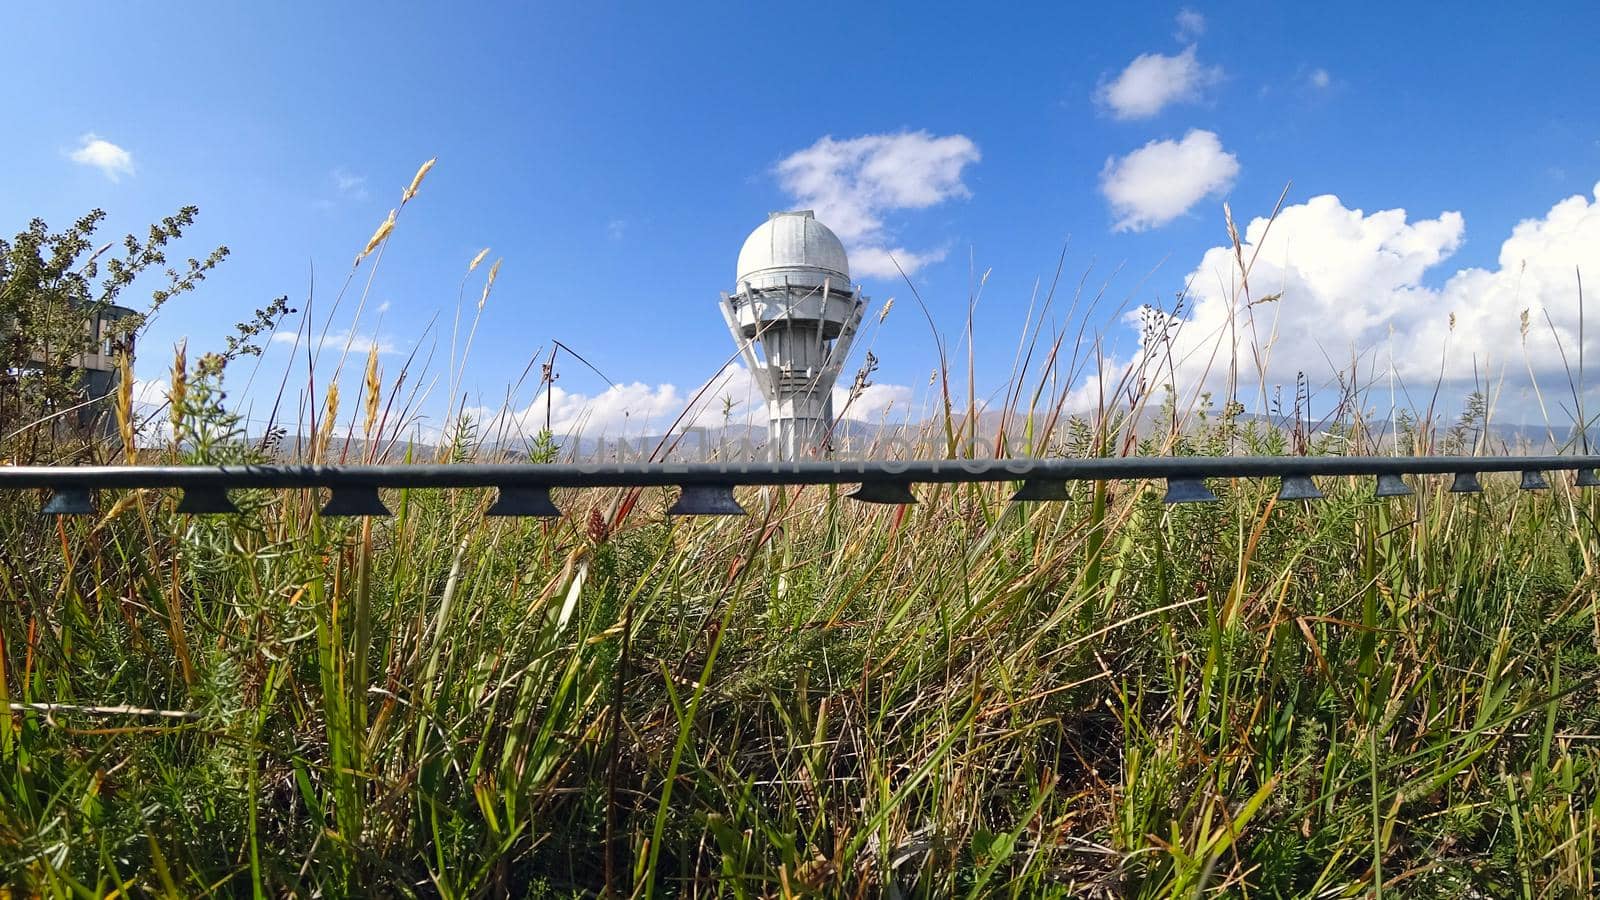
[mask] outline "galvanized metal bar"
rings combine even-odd
[[[329,515],[387,515],[376,491],[380,488],[498,488],[501,494],[490,515],[560,515],[548,496],[551,488],[675,486],[710,499],[741,485],[778,486],[857,483],[861,487],[850,496],[869,502],[912,503],[911,485],[983,482],[1023,482],[1017,500],[1065,500],[1067,481],[1168,479],[1171,503],[1213,499],[1203,484],[1209,478],[1279,478],[1285,500],[1316,497],[1313,476],[1376,476],[1376,496],[1401,496],[1411,493],[1401,476],[1453,475],[1453,492],[1480,491],[1479,473],[1521,473],[1523,488],[1534,490],[1545,472],[1576,472],[1577,487],[1600,486],[1600,456],[1583,456],[1423,457],[1129,457],[1081,459],[993,459],[967,460],[581,464],[431,464],[427,465],[166,467],[160,466],[48,467],[0,466],[0,490],[48,489],[54,492],[44,511],[54,514],[85,514],[93,512],[93,490],[180,489],[185,493],[180,510],[200,513],[233,511],[225,492],[240,489],[330,489],[334,494],[324,511]]]
[[[916,484],[1042,480],[1085,481],[1173,478],[1244,478],[1337,476],[1422,475],[1539,471],[1578,471],[1578,486],[1600,486],[1594,475],[1600,456],[1406,457],[1325,456],[1285,457],[1234,456],[1230,457],[1129,457],[1078,459],[1012,459],[884,461],[573,464],[448,464],[327,466],[100,466],[96,467],[0,466],[0,490],[77,487],[101,489],[217,487],[226,489],[372,487],[396,488],[615,487],[683,486],[692,484],[783,485],[874,483]]]

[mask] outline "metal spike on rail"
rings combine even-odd
[[[1065,501],[1070,500],[1066,482],[1052,479],[1026,479],[1010,499],[1014,502],[1019,501]]]
[[[1318,489],[1311,477],[1302,475],[1287,475],[1282,478],[1280,488],[1276,498],[1280,500],[1315,500],[1324,498],[1324,494]]]
[[[208,487],[185,487],[176,508],[179,513],[194,514],[234,514],[240,512],[229,497],[226,488]]]
[[[1521,473],[1520,484],[1520,490],[1541,490],[1548,489],[1549,485],[1542,473],[1536,470],[1526,470]]]
[[[76,486],[61,486],[53,489],[50,497],[41,512],[47,515],[91,515],[95,512],[92,493],[89,489]]]
[[[1218,498],[1206,486],[1202,478],[1168,478],[1166,492],[1162,502],[1169,504],[1204,502],[1216,502]]]
[[[917,502],[908,485],[900,482],[864,482],[853,492],[848,495],[852,499],[864,502],[882,504],[913,504]]]
[[[498,489],[497,499],[484,514],[493,517],[559,517],[561,513],[552,501],[548,486],[503,486]]]
[[[1483,491],[1476,472],[1457,472],[1448,490],[1453,493],[1472,493]]]
[[[734,495],[732,485],[724,484],[691,484],[682,487],[679,497],[668,511],[668,515],[676,516],[699,515],[731,516],[747,515],[747,511],[740,505]]]
[[[1592,469],[1577,469],[1576,487],[1591,487],[1600,486],[1600,470]]]
[[[1390,497],[1411,496],[1414,492],[1405,482],[1402,476],[1396,473],[1384,473],[1377,476],[1376,487],[1374,497]]]
[[[389,516],[391,512],[382,501],[376,487],[360,485],[335,487],[332,491],[332,495],[320,513],[325,516]]]

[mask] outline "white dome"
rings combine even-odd
[[[736,291],[747,283],[754,289],[781,287],[785,284],[802,287],[820,287],[826,281],[839,291],[848,292],[850,288],[848,261],[842,243],[832,231],[816,220],[811,210],[772,213],[767,221],[753,231],[744,243],[737,261]]]

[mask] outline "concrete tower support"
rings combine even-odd
[[[832,392],[862,318],[867,300],[850,282],[847,257],[839,239],[808,210],[774,213],[746,239],[738,258],[735,292],[722,294],[721,309],[746,366],[767,400],[769,452],[774,460],[798,460],[821,455],[832,422]]]

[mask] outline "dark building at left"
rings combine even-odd
[[[109,399],[116,389],[120,376],[120,355],[126,353],[131,364],[135,350],[133,333],[114,327],[118,321],[135,314],[134,310],[108,304],[83,320],[87,333],[77,352],[64,356],[37,345],[28,351],[28,361],[35,372],[47,367],[57,371],[64,368],[76,376],[77,396],[56,409],[39,411],[47,415],[54,413],[53,425],[58,430],[75,430],[105,435],[114,434],[116,430],[115,416]],[[26,378],[29,370],[0,371],[0,383]],[[0,421],[11,416],[0,414]],[[0,323],[0,332],[8,330]],[[12,392],[0,390],[0,395]]]

